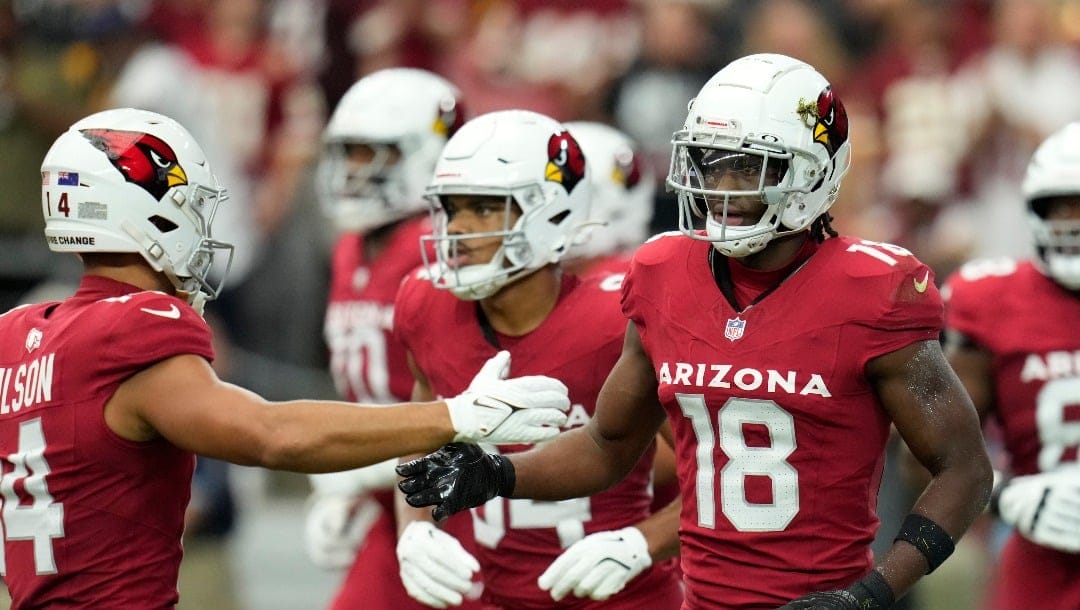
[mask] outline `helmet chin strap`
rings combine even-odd
[[[178,290],[177,292],[177,296],[185,301],[197,312],[199,316],[203,317],[205,306],[208,300],[208,296],[206,293],[197,290],[193,292]]]

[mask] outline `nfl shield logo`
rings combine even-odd
[[[746,324],[746,321],[736,317],[727,321],[724,334],[725,337],[732,342],[739,339],[743,336]]]

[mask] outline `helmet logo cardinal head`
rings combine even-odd
[[[823,145],[828,150],[830,157],[834,156],[839,149],[848,139],[848,118],[843,104],[829,86],[819,93],[815,100],[800,99],[797,112],[802,119],[813,131],[813,141]]]
[[[85,129],[80,132],[94,147],[105,153],[111,164],[124,176],[125,180],[142,188],[152,195],[155,200],[160,200],[171,187],[188,184],[186,172],[179,164],[176,154],[168,144],[156,136],[139,132],[105,129]]]
[[[572,192],[575,186],[584,178],[586,162],[584,155],[577,141],[566,131],[560,131],[549,138],[547,145],[548,162],[545,171],[545,179],[562,185],[568,193]]]

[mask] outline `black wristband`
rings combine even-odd
[[[916,547],[925,557],[928,563],[927,574],[931,573],[953,553],[955,546],[954,542],[947,532],[937,523],[921,515],[913,513],[906,516],[901,528],[894,541],[905,541]]]
[[[508,459],[501,455],[494,455],[488,454],[496,471],[498,479],[497,482],[498,487],[497,492],[499,496],[506,497],[510,497],[512,494],[516,485],[516,472],[512,462]]]
[[[859,600],[860,608],[867,610],[885,610],[891,607],[895,601],[895,595],[889,584],[877,570],[872,571],[849,587],[847,591],[853,594]]]

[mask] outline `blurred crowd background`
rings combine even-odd
[[[667,174],[671,133],[682,125],[687,103],[711,74],[732,59],[753,52],[779,52],[806,60],[828,77],[849,111],[854,161],[833,211],[839,231],[905,246],[935,270],[939,281],[967,258],[1030,255],[1029,236],[1019,189],[1024,166],[1039,140],[1080,115],[1080,0],[0,0],[0,312],[18,303],[69,295],[81,269],[76,259],[51,255],[43,238],[38,171],[49,144],[76,119],[105,107],[134,106],[165,113],[189,127],[232,195],[214,227],[215,237],[238,245],[225,295],[208,309],[218,332],[219,374],[274,399],[333,396],[321,331],[332,235],[316,204],[312,179],[322,126],[340,97],[358,77],[388,66],[418,66],[442,74],[461,87],[471,116],[498,109],[526,107],[562,120],[607,121],[637,139],[660,180]],[[230,576],[243,568],[261,534],[234,539],[237,530],[306,494],[306,479],[237,469],[205,461],[196,480],[185,572],[195,569],[200,538],[220,551],[180,597],[185,608],[319,608],[319,602],[254,601]],[[982,582],[993,559],[994,528],[975,528],[958,554],[907,602],[910,608],[979,608]],[[919,483],[893,474],[893,460],[882,500],[883,529],[907,512]],[[285,554],[301,549],[302,521],[285,514],[266,533]],[[653,225],[656,231],[675,228],[675,200],[659,188]],[[222,596],[198,601],[203,589]]]

